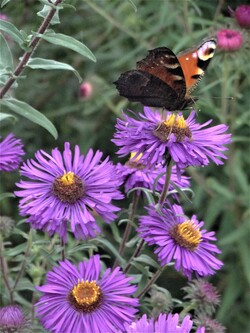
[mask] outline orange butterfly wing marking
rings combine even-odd
[[[184,51],[177,56],[183,72],[184,74],[187,92],[189,94],[196,86],[203,76],[206,69],[215,52],[217,41],[214,37],[210,39],[205,41],[199,45],[196,49],[188,50]]]

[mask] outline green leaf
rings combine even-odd
[[[101,245],[106,249],[108,249],[114,256],[114,257],[118,259],[120,265],[123,266],[125,262],[123,258],[120,255],[116,249],[108,240],[104,239],[97,238],[97,242]]]
[[[49,119],[48,119],[41,113],[26,103],[13,98],[8,98],[10,99],[4,99],[0,100],[0,105],[4,105],[5,106],[14,112],[22,116],[39,125],[46,129],[56,140],[58,136],[57,131],[55,127]]]
[[[132,0],[128,0],[128,1],[131,5],[133,8],[135,12],[137,12],[137,8],[133,1]]]
[[[96,59],[93,53],[83,44],[77,40],[72,37],[62,34],[49,32],[51,33],[41,34],[37,34],[39,37],[53,44],[62,46],[70,49],[95,62],[96,62]]]
[[[14,194],[9,192],[4,192],[6,193],[1,193],[0,196],[0,201],[6,198],[15,198],[15,195]]]
[[[72,66],[65,63],[56,61],[54,60],[39,58],[34,58],[30,59],[26,66],[27,66],[33,69],[55,70],[66,70],[73,71],[74,73],[77,77],[79,81],[79,82],[83,80],[82,79],[80,75]]]
[[[14,67],[13,61],[12,54],[6,41],[4,37],[0,33],[0,50],[1,48],[0,55],[0,68],[2,68],[13,71]]]
[[[33,291],[35,290],[34,286],[31,282],[31,281],[26,278],[22,278],[18,283],[15,289],[17,291],[26,290],[24,291],[29,290]]]
[[[12,115],[4,113],[1,112],[0,115],[0,122],[8,118],[14,118],[15,121],[16,117]]]
[[[10,2],[12,0],[3,0],[1,4],[1,8],[3,8],[6,4]]]
[[[47,5],[44,5],[43,9],[37,13],[37,15],[43,18],[45,18],[51,10],[51,6]],[[50,22],[51,25],[59,24],[60,22],[59,15],[59,11],[57,7],[56,10],[56,11],[54,15],[53,16],[52,20]]]
[[[16,42],[17,42],[21,47],[25,40],[19,30],[10,22],[2,20],[0,20],[0,30],[2,30],[7,34]]]
[[[145,265],[144,266],[148,265],[153,267],[157,269],[159,269],[159,264],[154,260],[150,257],[146,255],[143,254],[138,257],[132,259],[137,262],[140,262]]]

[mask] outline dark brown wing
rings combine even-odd
[[[169,49],[165,47],[160,47],[149,51],[147,57],[137,62],[137,70],[145,71],[145,72],[149,73],[163,81],[175,91],[179,99],[179,100],[183,100],[185,96],[186,92],[186,86],[184,74],[181,67],[176,55]]]
[[[178,109],[182,106],[184,101],[179,99],[179,97],[176,92],[171,86],[167,84],[161,79],[148,72],[140,70],[132,70],[121,74],[117,81],[114,83],[120,94],[120,95],[125,97],[131,101],[136,101],[141,103],[145,106],[160,107],[164,107],[169,110],[174,110]]]

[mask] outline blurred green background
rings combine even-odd
[[[57,141],[41,127],[21,117],[15,123],[5,122],[1,125],[2,137],[12,131],[25,142],[26,157],[32,157],[35,151],[42,148],[50,152],[53,147],[62,148],[65,141],[70,141],[72,145],[78,144],[84,154],[90,147],[102,150],[105,156],[109,154],[114,162],[118,161],[115,145],[111,142],[117,117],[121,115],[121,110],[131,109],[137,111],[142,110],[142,105],[129,103],[125,98],[120,97],[112,83],[124,71],[135,68],[135,63],[146,55],[148,49],[162,46],[166,46],[177,52],[198,44],[205,37],[215,35],[218,30],[224,28],[240,29],[228,12],[228,5],[235,9],[241,1],[167,0],[92,0],[78,1],[67,1],[77,9],[67,8],[60,11],[60,24],[50,27],[56,31],[72,36],[90,48],[97,58],[97,63],[91,62],[70,50],[41,41],[35,53],[36,57],[58,60],[70,64],[80,73],[84,82],[89,82],[94,90],[88,99],[80,98],[79,88],[80,84],[73,72],[59,71],[47,71],[26,69],[17,89],[12,91],[13,96],[31,105],[47,116],[55,124],[60,136]],[[233,136],[233,141],[228,152],[228,159],[223,166],[210,165],[205,168],[190,168],[186,171],[192,176],[192,188],[195,194],[193,205],[185,204],[187,214],[196,213],[199,219],[204,220],[206,229],[216,231],[224,267],[211,280],[217,287],[223,298],[216,318],[228,328],[228,332],[249,333],[249,284],[250,280],[249,267],[249,164],[249,127],[250,85],[249,32],[243,30],[244,44],[241,50],[227,53],[218,50],[207,71],[205,76],[193,95],[199,98],[195,108],[199,110],[198,121],[203,122],[212,118],[213,124],[226,123]],[[1,10],[14,25],[28,33],[36,31],[43,19],[35,14],[42,8],[41,2],[30,0],[11,2]],[[158,282],[168,288],[175,298],[183,296],[180,289],[187,281],[172,270],[169,275],[162,276]],[[13,184],[18,178],[17,172],[13,181],[13,174],[3,176],[1,183],[1,191],[13,191]],[[1,215],[18,215],[12,200],[4,200]],[[16,63],[23,53],[13,42],[9,41]]]

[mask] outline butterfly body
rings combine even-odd
[[[184,51],[177,56],[169,49],[165,47],[160,47],[149,51],[147,57],[137,62],[136,70],[131,70],[121,74],[118,80],[114,82],[121,96],[128,98],[131,101],[139,102],[146,106],[159,107],[163,107],[170,111],[181,110],[193,104],[195,100],[189,95],[193,90],[202,77],[212,57],[213,57],[217,42],[215,38],[211,38],[201,43],[197,48]]]

